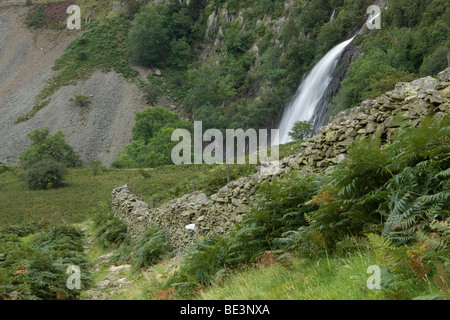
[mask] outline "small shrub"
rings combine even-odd
[[[105,249],[116,248],[120,247],[123,244],[128,244],[129,238],[127,231],[127,226],[118,218],[113,216],[113,215],[109,208],[104,206],[97,208],[98,212],[94,216],[94,224],[97,230],[97,234],[96,238],[101,248]]]
[[[134,267],[136,270],[153,265],[159,262],[163,256],[171,251],[167,238],[167,234],[165,230],[161,230],[156,227],[151,227],[146,230],[144,234],[138,238],[135,244],[132,249]]]
[[[44,7],[33,7],[29,12],[26,18],[25,22],[28,27],[37,29],[38,28],[42,28],[46,26],[47,24]]]
[[[100,160],[96,159],[89,161],[89,167],[90,165],[92,175],[96,176],[97,175],[102,172],[106,171],[106,167],[102,164]]]
[[[13,167],[7,165],[2,163],[0,163],[0,174],[2,174],[6,172],[14,170],[13,169]]]
[[[86,289],[92,283],[92,278],[88,268],[89,264],[83,252],[83,234],[72,226],[58,226],[45,230],[34,237],[31,245],[25,245],[16,234],[0,234],[0,300],[63,300],[79,298],[81,291]],[[70,290],[67,285],[69,275],[66,270],[72,265],[80,266],[81,276],[80,289]]]
[[[143,176],[142,177],[145,179],[149,179],[152,176],[151,173],[141,168],[140,170],[139,168],[139,174]]]
[[[39,222],[30,222],[32,223],[23,224],[11,225],[4,228],[2,232],[6,233],[15,234],[19,236],[19,237],[23,237],[36,233],[41,230],[45,228],[46,224],[47,223]]]
[[[144,92],[144,96],[146,100],[147,103],[152,104],[156,104],[158,99],[162,94],[162,92],[160,88],[154,84],[150,83],[148,84],[147,84],[143,90]]]
[[[82,107],[88,107],[91,103],[91,101],[89,97],[84,95],[75,95],[75,96],[69,99],[69,101],[75,103],[77,106]]]
[[[63,178],[67,171],[64,165],[60,163],[50,159],[46,160],[43,160],[31,166],[27,171],[25,175],[25,180],[29,188],[33,190],[40,189],[46,189],[50,184],[53,188],[57,188],[63,186]]]

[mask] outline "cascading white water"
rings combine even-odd
[[[338,60],[345,49],[351,42],[354,39],[352,38],[336,46],[332,49],[321,59],[304,80],[297,91],[296,95],[286,107],[283,113],[279,128],[279,143],[282,144],[292,141],[289,134],[293,127],[295,122],[300,121],[308,121],[312,119],[316,107],[322,100],[332,79],[332,75],[336,67]]]

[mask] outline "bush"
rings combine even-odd
[[[138,238],[134,244],[131,249],[131,255],[135,270],[139,270],[142,268],[150,266],[155,264],[159,262],[162,258],[165,255],[171,251],[168,241],[167,237],[167,233],[165,230],[161,230],[156,227],[150,227]]]
[[[136,113],[136,121],[133,130],[133,141],[124,147],[120,156],[114,161],[113,166],[119,168],[134,168],[155,167],[168,164],[172,164],[171,154],[172,150],[179,142],[171,141],[172,132],[176,129],[185,129],[191,132],[193,131],[192,124],[179,118],[177,114],[173,113],[162,107],[153,107],[140,112]]]
[[[2,232],[6,233],[15,234],[20,237],[24,237],[29,235],[34,234],[48,226],[47,225],[47,223],[41,222],[34,222],[33,220],[33,222],[25,224],[12,225],[5,227],[3,231]]]
[[[96,159],[89,161],[89,167],[90,165],[92,175],[96,176],[97,175],[102,172],[106,171],[107,170],[105,166],[102,164],[100,160]]]
[[[110,209],[105,205],[99,205],[96,212],[94,216],[94,225],[97,231],[96,239],[99,244],[101,248],[106,249],[117,248],[124,244],[129,244],[129,237],[127,231],[127,227],[118,217],[114,217]]]
[[[393,89],[396,83],[410,81],[413,79],[413,75],[407,72],[398,70],[392,67],[385,52],[378,48],[376,48],[368,53],[358,57],[355,62],[350,65],[347,78],[341,82],[341,90],[338,96],[333,100],[334,108],[334,113],[356,106],[366,99],[373,99],[379,96],[385,92]]]
[[[25,175],[25,180],[29,188],[33,190],[40,189],[46,189],[50,184],[52,188],[57,188],[63,186],[63,181],[64,175],[68,172],[64,165],[60,163],[50,159],[33,164],[27,171]]]
[[[80,107],[88,107],[91,103],[90,99],[88,96],[82,95],[78,95],[78,94],[68,100],[73,103]]]
[[[12,171],[15,169],[11,166],[9,166],[5,164],[1,163],[0,164],[0,174],[2,174],[6,172]]]
[[[162,90],[156,85],[152,83],[150,83],[146,85],[143,90],[144,91],[144,95],[146,102],[153,105],[157,103],[158,98],[162,95]]]
[[[238,225],[229,230],[225,235],[219,235],[199,240],[187,249],[185,257],[180,266],[168,279],[165,285],[177,288],[181,293],[185,293],[200,285],[209,285],[235,268],[255,261],[262,253],[276,249],[288,249],[282,239],[286,232],[297,229],[307,224],[304,215],[317,207],[305,204],[319,188],[320,178],[314,175],[299,177],[293,175],[288,179],[263,184],[258,191],[259,201],[253,210],[245,215],[244,220]]]
[[[29,12],[26,18],[25,22],[28,27],[38,29],[36,28],[41,28],[46,27],[47,23],[45,15],[45,11],[44,7],[33,7]]]
[[[348,158],[339,164],[329,175],[329,181],[315,198],[316,202],[321,204],[319,209],[310,216],[313,220],[310,226],[321,232],[328,243],[333,244],[349,235],[360,235],[365,232],[379,232],[396,246],[408,243],[416,237],[416,231],[422,229],[427,230],[433,217],[441,221],[447,216],[450,209],[448,199],[450,195],[448,188],[448,172],[450,151],[448,134],[450,117],[446,117],[441,123],[431,118],[424,119],[418,127],[405,129],[398,133],[397,142],[381,149],[379,139],[365,140],[352,143],[348,153]]]
[[[183,68],[187,67],[188,63],[190,60],[192,55],[191,52],[191,48],[186,38],[181,38],[183,39],[173,40],[170,45],[170,50],[171,52],[167,62],[172,66],[178,68]]]

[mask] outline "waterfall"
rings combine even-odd
[[[336,9],[334,9],[330,18],[329,22],[332,23],[334,19],[336,11]]]
[[[333,73],[340,58],[345,49],[351,42],[353,38],[339,44],[332,49],[321,59],[304,80],[298,89],[294,97],[288,104],[283,112],[282,118],[279,127],[279,143],[282,144],[292,141],[288,134],[291,130],[295,122],[300,121],[307,121],[312,120],[317,106],[322,102],[330,82],[331,82]]]

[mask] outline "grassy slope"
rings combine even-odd
[[[68,186],[57,189],[30,191],[20,177],[21,173],[18,168],[16,172],[8,172],[0,175],[0,227],[14,224],[27,223],[32,221],[67,222],[80,222],[87,218],[96,209],[98,202],[111,202],[111,192],[114,187],[125,184],[128,178],[129,186],[136,187],[137,195],[143,193],[144,199],[148,201],[155,197],[159,198],[160,204],[163,199],[171,199],[172,195],[177,196],[189,191],[190,186],[188,182],[209,171],[209,166],[193,166],[169,166],[145,170],[150,176],[146,180],[138,170],[110,170],[94,176],[90,169],[71,169],[65,180]]]
[[[367,289],[366,284],[367,279],[370,275],[366,273],[367,267],[375,264],[375,256],[370,252],[356,253],[346,258],[336,257],[330,259],[331,271],[329,268],[326,259],[294,259],[292,265],[285,267],[280,264],[264,267],[250,268],[234,275],[222,282],[204,291],[198,298],[212,300],[226,300],[230,299],[245,300],[352,300],[381,299],[374,292]]]
[[[134,283],[125,289],[117,288],[106,288],[99,291],[106,300],[170,300],[174,299],[203,300],[371,300],[408,299],[438,292],[439,289],[432,284],[430,286],[424,281],[418,286],[410,286],[407,291],[400,297],[367,288],[367,282],[372,273],[367,273],[367,268],[376,263],[373,251],[360,251],[342,256],[334,256],[330,258],[330,269],[326,258],[307,259],[298,257],[291,257],[291,263],[287,265],[277,262],[268,266],[257,264],[237,270],[232,274],[203,289],[188,297],[180,297],[172,290],[160,290],[170,271],[179,260],[167,259],[139,273],[126,270],[119,275]],[[109,265],[105,265],[93,274],[96,282],[110,278]],[[96,256],[105,252],[98,252]]]
[[[69,173],[65,179],[66,187],[55,189],[33,191],[28,189],[22,178],[23,172],[19,168],[0,174],[0,227],[16,224],[38,221],[62,222],[65,218],[65,222],[81,222],[93,213],[99,202],[105,202],[109,204],[111,200],[111,191],[116,187],[124,184],[128,181],[130,188],[136,189],[136,193],[144,196],[144,200],[153,206],[153,201],[158,205],[191,191],[196,187],[197,191],[205,188],[209,194],[226,183],[215,182],[219,178],[226,181],[226,172],[223,166],[211,165],[193,165],[170,165],[154,168],[137,170],[133,169],[109,170],[103,171],[95,176],[90,168],[76,169],[70,169]],[[280,159],[300,150],[300,142],[294,142],[280,147]],[[252,166],[233,165],[231,169],[231,177],[235,179],[242,175],[247,175]]]

